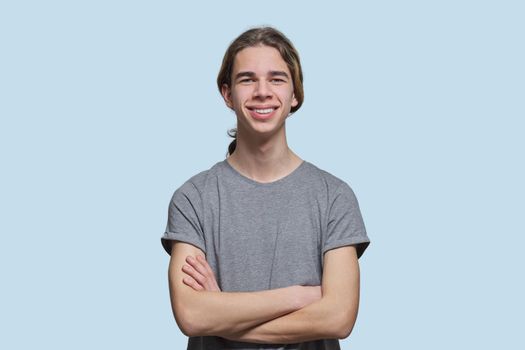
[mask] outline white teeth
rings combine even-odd
[[[256,112],[260,114],[266,114],[270,113],[275,109],[273,108],[268,108],[266,109],[254,109],[255,111]]]

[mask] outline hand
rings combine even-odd
[[[296,292],[298,307],[299,309],[304,307],[314,302],[321,300],[322,296],[322,290],[321,286],[297,286],[297,294]]]
[[[186,257],[186,262],[190,265],[183,265],[182,270],[187,276],[183,279],[184,283],[192,288],[197,291],[216,291],[221,292],[221,291],[216,281],[213,271],[203,256],[198,255],[196,258],[189,256]]]

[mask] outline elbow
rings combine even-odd
[[[341,328],[336,334],[334,338],[341,340],[348,338],[350,336],[353,327],[341,327]]]
[[[192,337],[196,336],[196,332],[191,325],[190,325],[183,321],[181,322],[177,321],[177,324],[181,332],[182,333],[187,337]]]
[[[200,335],[200,331],[192,324],[187,322],[180,322],[182,323],[178,323],[179,327],[179,328],[184,335],[188,337],[195,337]]]
[[[205,332],[205,324],[206,316],[203,312],[202,308],[199,308],[199,301],[194,299],[197,295],[195,291],[195,294],[188,290],[185,293],[183,289],[176,293],[171,292],[171,303],[173,315],[180,330],[184,335],[188,337],[203,336]]]
[[[335,322],[333,323],[337,325],[333,331],[334,331],[333,337],[339,339],[345,339],[349,337],[354,327],[357,316],[357,311],[352,310],[350,311],[339,312],[335,317]]]
[[[179,328],[184,335],[188,337],[193,337],[203,335],[203,329],[198,325],[202,324],[194,317],[192,317],[192,313],[185,309],[180,307],[177,307],[173,309],[176,322]]]
[[[180,330],[185,336],[190,337],[201,336],[204,332],[204,320],[205,320],[202,308],[199,307],[198,292],[194,292],[187,287],[182,285],[178,286],[170,279],[170,299],[173,315],[177,325]]]
[[[197,332],[196,328],[195,327],[190,321],[187,317],[182,315],[182,312],[176,312],[175,315],[176,322],[180,330],[185,336],[190,337],[196,336]]]

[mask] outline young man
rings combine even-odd
[[[226,105],[235,112],[237,119],[236,139],[230,145],[228,158],[192,177],[176,190],[170,203],[167,228],[162,238],[162,244],[171,257],[169,268],[169,282],[172,307],[177,324],[185,335],[189,336],[188,349],[245,349],[262,348],[311,349],[339,349],[338,339],[346,338],[351,332],[357,316],[359,301],[359,258],[368,246],[369,242],[355,195],[347,183],[297,156],[287,145],[285,124],[290,114],[298,110],[303,102],[302,72],[297,51],[285,36],[274,28],[265,27],[248,30],[232,42],[225,55],[217,82]]]

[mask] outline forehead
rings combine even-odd
[[[281,56],[280,52],[273,47],[267,46],[257,46],[255,47],[249,47],[239,51],[235,57],[233,67],[233,73],[241,71],[251,71],[257,73],[264,73],[268,71],[273,71],[278,70],[290,73],[287,65]]]

